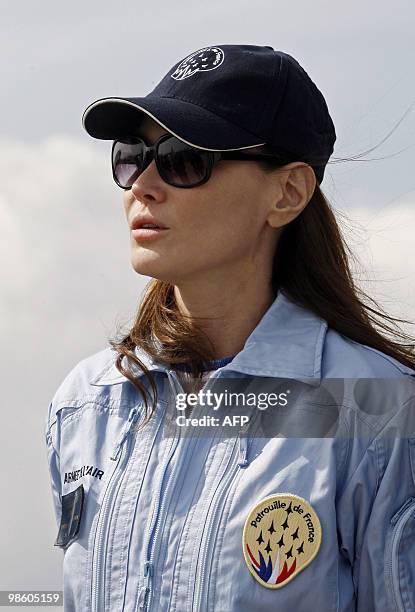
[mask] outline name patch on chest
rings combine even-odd
[[[268,588],[280,588],[288,583],[314,559],[320,547],[322,536],[321,524],[316,512],[306,500],[296,495],[289,493],[281,493],[264,498],[251,509],[245,522],[243,533],[243,553],[247,567],[257,582]]]
[[[80,468],[69,472],[65,472],[64,477],[64,483],[68,483],[73,482],[84,476],[88,476],[87,475],[101,479],[105,472],[97,467],[88,465],[85,465]]]

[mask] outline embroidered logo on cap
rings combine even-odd
[[[288,583],[314,559],[320,547],[322,535],[321,526],[318,516],[312,507],[304,498],[288,493],[282,493],[266,497],[254,506],[246,520],[243,532],[243,551],[245,560],[249,570],[256,580],[262,585],[268,588],[280,588]]]
[[[210,71],[219,67],[224,62],[224,53],[222,49],[218,47],[207,47],[198,50],[188,56],[181,62],[170,76],[176,80],[183,80],[194,75],[198,72],[205,71]]]

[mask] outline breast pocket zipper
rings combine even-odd
[[[122,474],[129,457],[132,441],[132,437],[131,433],[141,413],[139,408],[135,407],[130,410],[128,419],[124,426],[117,442],[114,447],[110,458],[117,462],[104,493],[98,517],[93,547],[92,566],[91,595],[91,608],[93,612],[103,612],[105,609],[104,595],[105,591],[105,565],[108,535],[113,506],[116,495],[122,480],[119,476]]]
[[[415,498],[411,497],[406,502],[391,519],[391,526],[392,530],[386,545],[386,552],[387,556],[386,567],[387,582],[391,587],[392,597],[393,595],[396,610],[400,612],[404,612],[405,608],[402,599],[400,588],[400,582],[398,570],[398,565],[396,558],[398,547],[401,539],[402,533],[411,515],[415,513]]]
[[[236,479],[243,469],[249,465],[248,453],[249,445],[249,437],[248,433],[251,423],[249,422],[240,429],[240,430],[230,457],[231,467],[219,483],[216,492],[212,501],[212,510],[208,516],[203,529],[196,568],[196,574],[193,598],[192,610],[200,612],[205,612],[208,608],[208,597],[209,585],[205,587],[208,582],[216,537],[221,518],[226,501]]]
[[[146,546],[147,554],[147,559],[144,564],[144,585],[139,593],[137,601],[137,610],[149,610],[151,604],[152,586],[152,578],[154,570],[154,560],[156,548],[155,544],[158,542],[158,537],[165,512],[165,508],[172,486],[172,480],[166,477],[169,465],[180,440],[180,432],[178,432],[177,438],[173,440],[169,450],[169,456],[161,477],[160,487],[154,508],[155,508],[154,520],[150,529],[148,541]]]
[[[143,577],[144,575],[143,585],[139,590],[137,597],[135,612],[149,612],[152,607],[152,599],[153,583],[155,572],[155,550],[156,552],[161,527],[164,523],[165,507],[171,491],[174,487],[176,479],[180,473],[181,467],[186,453],[182,452],[179,456],[170,475],[166,479],[166,475],[171,460],[175,452],[181,438],[180,427],[176,425],[177,437],[170,447],[169,451],[169,455],[161,477],[161,484],[156,503],[155,517],[150,530],[150,534],[147,543],[147,549],[148,553],[144,568]],[[169,371],[169,377],[173,392],[177,392],[184,393],[184,389],[180,384],[176,376],[173,372]],[[205,391],[213,386],[217,379],[221,377],[223,373],[223,369],[218,369],[211,376],[204,387]],[[238,472],[239,464],[235,468],[235,473],[232,471],[233,478]],[[225,487],[226,488],[228,481],[228,476],[227,474]],[[244,459],[242,464],[246,464]],[[245,452],[241,453],[245,456]]]
[[[166,475],[172,459],[181,438],[180,428],[176,426],[176,436],[172,438],[168,453],[168,457],[160,478],[160,484],[157,497],[154,503],[153,518],[145,546],[147,553],[147,558],[144,564],[144,572],[143,570],[144,584],[139,589],[136,602],[136,612],[141,611],[147,612],[150,608],[151,604],[153,584],[154,565],[156,546],[158,542],[158,537],[165,513],[165,507],[169,498],[170,491],[174,483],[174,474]],[[173,393],[184,392],[175,374],[169,371],[168,376]],[[184,457],[181,457],[182,462]]]
[[[235,440],[235,444],[232,450],[231,460],[234,464],[228,470],[218,485],[216,492],[212,501],[212,510],[208,516],[203,529],[196,568],[196,574],[193,598],[192,610],[200,612],[207,610],[208,602],[208,588],[205,587],[208,582],[211,564],[209,559],[212,559],[218,527],[228,495],[237,476],[240,472],[242,466],[241,462],[235,461],[235,451],[237,444],[237,440]]]

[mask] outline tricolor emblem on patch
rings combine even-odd
[[[322,535],[321,526],[318,516],[312,507],[305,499],[290,493],[279,493],[265,498],[255,505],[249,513],[244,526],[243,535],[243,550],[245,561],[250,572],[259,583],[268,588],[280,588],[288,583],[314,559],[320,547]]]

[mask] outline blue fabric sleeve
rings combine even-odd
[[[411,399],[369,445],[358,466],[344,487],[337,501],[337,514],[340,549],[351,565],[358,612],[374,611],[379,612],[415,611],[415,437],[408,437],[414,430],[415,400]]]

